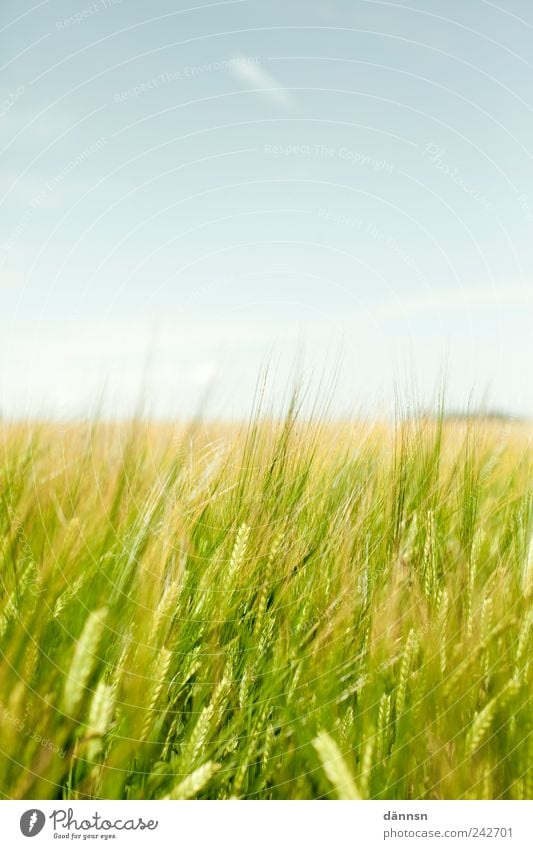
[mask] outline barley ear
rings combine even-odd
[[[89,614],[75,649],[64,686],[62,709],[68,714],[74,714],[81,702],[97,658],[95,654],[104,628],[107,609],[102,608]]]
[[[167,795],[162,798],[165,800],[184,800],[191,799],[199,793],[208,783],[220,767],[216,762],[208,761],[194,771],[175,786]]]
[[[361,800],[361,796],[357,789],[355,782],[341,752],[332,737],[325,731],[321,731],[313,741],[313,745],[320,759],[322,766],[327,777],[334,787],[338,798],[342,800]]]
[[[86,734],[87,740],[87,760],[94,761],[102,751],[105,735],[109,729],[112,717],[114,705],[114,694],[112,686],[100,681],[95,689],[91,704],[87,726]]]

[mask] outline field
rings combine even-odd
[[[421,418],[387,425],[299,419],[292,405],[283,421],[254,420],[245,424],[156,425],[140,420],[126,424],[3,424],[0,469],[0,788],[4,797],[64,799],[231,798],[532,799],[533,518],[531,429],[515,422]]]

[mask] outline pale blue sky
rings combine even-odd
[[[283,386],[301,346],[308,375],[341,362],[334,412],[390,409],[397,379],[405,386],[414,369],[422,399],[430,398],[446,366],[450,405],[461,406],[471,397],[516,414],[533,415],[528,365],[533,361],[533,7],[525,0],[496,3],[480,0],[293,2],[270,0],[213,3],[124,0],[85,2],[3,0],[0,15],[0,218],[0,409],[9,414],[75,414],[89,410],[105,385],[108,410],[128,412],[144,382],[152,409],[157,415],[189,414],[212,385],[211,414],[242,415],[248,410],[260,365],[272,356],[276,381]]]

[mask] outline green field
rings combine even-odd
[[[0,467],[0,788],[5,797],[65,799],[232,798],[288,799],[311,798],[418,799],[533,798],[531,711],[533,639],[533,522],[531,429],[519,423],[421,418],[396,425],[300,421],[291,409],[283,422],[261,421],[240,425],[72,424],[3,425]]]

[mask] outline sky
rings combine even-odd
[[[411,0],[405,3],[388,0],[225,0],[221,2],[114,0],[2,0],[0,18],[0,413],[7,417],[130,414],[142,399],[152,416],[189,416],[201,409],[211,416],[239,417],[248,414],[261,371],[268,363],[272,398],[282,397],[298,371],[312,395],[334,382],[333,415],[388,413],[396,403],[430,405],[444,379],[448,405],[456,410],[479,405],[518,416],[533,416],[530,368],[533,361],[533,9],[527,0]]]

